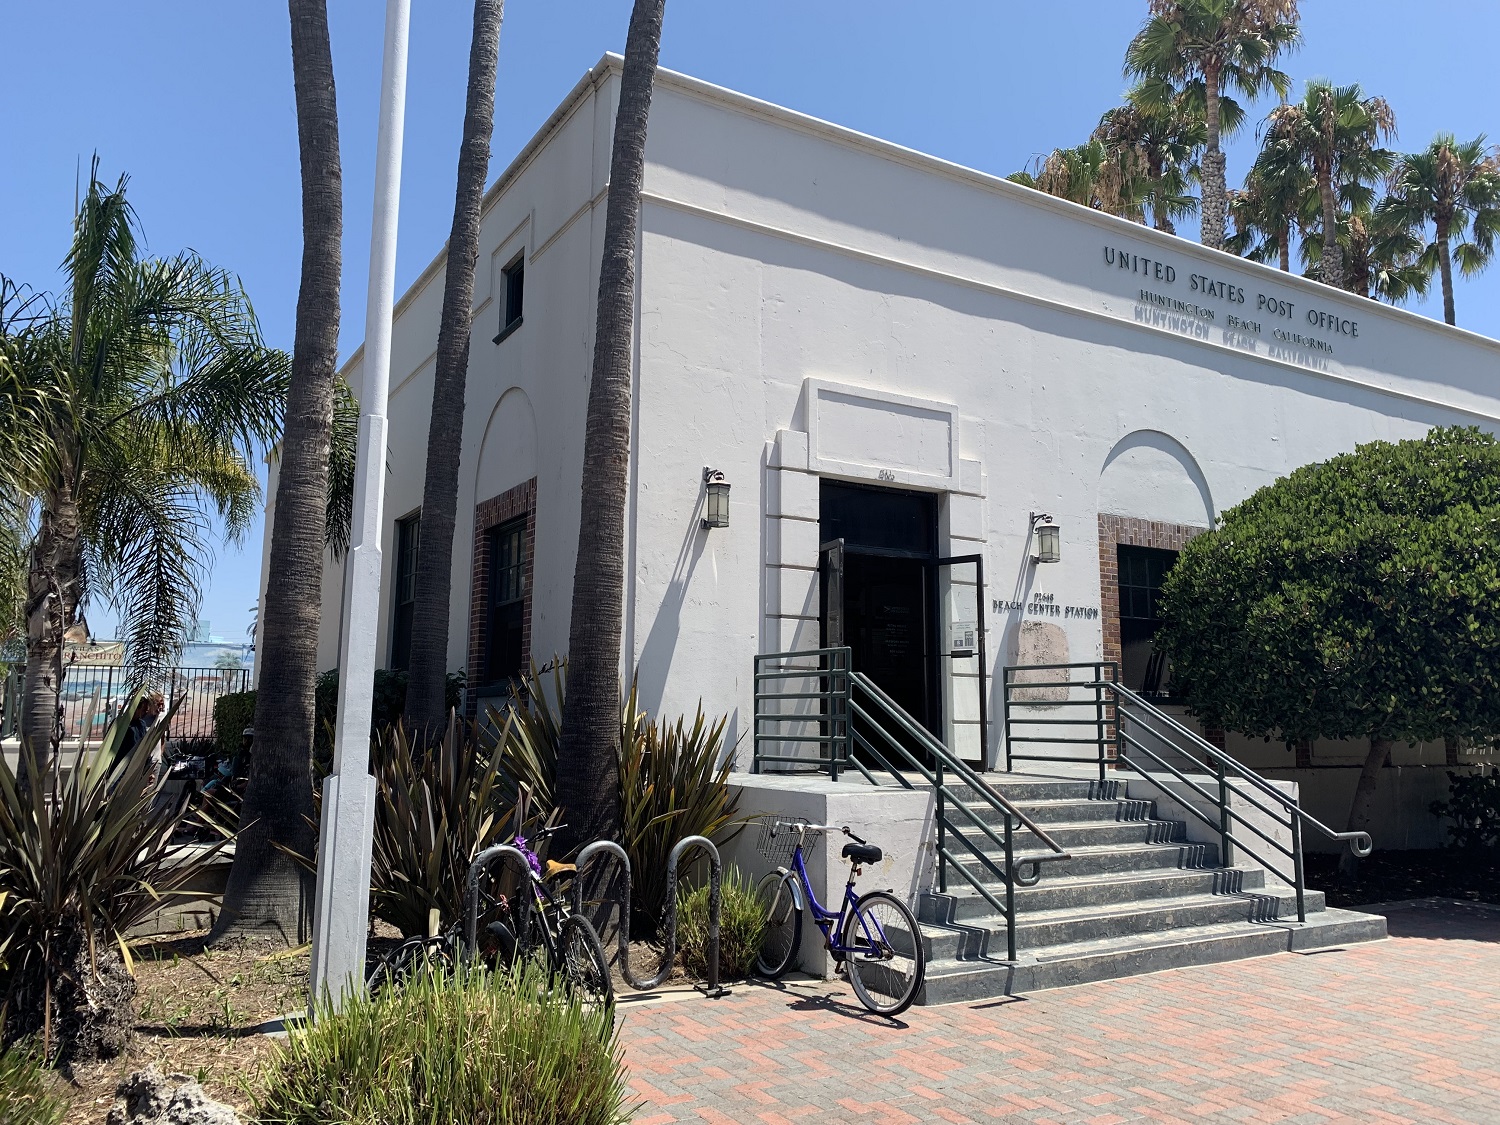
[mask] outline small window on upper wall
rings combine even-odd
[[[502,277],[502,288],[503,304],[501,329],[495,340],[497,344],[522,324],[524,289],[524,254],[503,270]]]

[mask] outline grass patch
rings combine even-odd
[[[425,1125],[436,1122],[462,1122],[466,1125],[616,1125],[629,1120],[621,1047],[608,1012],[588,1009],[561,990],[549,991],[546,976],[530,966],[517,973],[496,973],[477,967],[452,974],[422,974],[403,987],[348,1001],[339,1013],[323,1006],[311,1028],[293,1035],[265,1070],[256,1112],[263,1125]]]

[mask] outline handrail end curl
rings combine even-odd
[[[1361,831],[1352,834],[1348,841],[1350,851],[1356,858],[1366,858],[1373,852],[1373,841],[1369,833]]]

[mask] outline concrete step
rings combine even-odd
[[[1128,902],[1146,903],[1158,899],[1174,899],[1197,895],[1219,895],[1261,891],[1265,886],[1265,873],[1260,868],[1231,868],[1201,869],[1151,869],[1105,875],[1061,876],[1046,868],[1037,886],[1016,889],[1015,900],[1018,916],[1051,910],[1077,910]],[[994,914],[991,905],[959,879],[949,878],[947,895],[927,895],[922,898],[923,909],[932,904],[931,917],[923,916],[923,920],[937,920],[940,915],[964,921]],[[938,899],[952,899],[952,904],[934,901]],[[995,893],[1003,902],[1003,894]]]
[[[1156,818],[1154,802],[1147,800],[1054,799],[1037,801],[1031,800],[1013,802],[1017,808],[1032,820],[1046,828],[1053,823],[1078,823],[1098,821],[1136,821]],[[985,805],[984,812],[996,812]]]
[[[1069,859],[1054,859],[1043,864],[1043,881],[1069,876],[1113,873],[1113,871],[1182,870],[1189,868],[1218,867],[1218,845],[1187,840],[1170,840],[1163,843],[1100,844],[1077,844],[1068,850]],[[960,843],[953,841],[948,848],[973,875],[988,885],[995,880],[995,875]],[[1042,850],[1026,831],[1016,836],[1016,859],[1047,859],[1053,853]],[[997,866],[1001,861],[999,849],[975,831],[967,835]],[[963,882],[957,877],[950,882]]]
[[[1120,821],[1116,820],[1093,820],[1078,822],[1060,822],[1042,826],[1049,837],[1065,850],[1081,847],[1180,842],[1186,839],[1186,825],[1182,821],[1159,820]],[[957,826],[961,834],[982,851],[998,853],[999,849],[980,829],[971,824],[965,829],[963,816],[949,817],[950,824]],[[1028,831],[1022,830],[1015,833],[1014,841],[1016,848],[1039,853],[1042,849],[1040,842]],[[968,854],[963,844],[956,843],[947,849],[956,856]]]
[[[1036,800],[1066,799],[1070,800],[1113,799],[1124,795],[1124,781],[1110,779],[1103,782],[1095,780],[1078,780],[996,773],[981,775],[985,785],[1004,796],[1013,803]],[[976,795],[969,785],[958,785],[951,788],[960,799],[970,799]]]
[[[1279,888],[1239,893],[1185,895],[1181,897],[1113,903],[1090,907],[1071,907],[1017,914],[1017,950],[1048,951],[1058,946],[1232,922],[1267,921],[1296,917],[1295,894],[1288,888]],[[934,921],[921,923],[929,960],[960,960],[1003,956],[1005,949],[1005,920],[994,913],[964,917],[953,915],[960,901],[956,896],[928,895],[921,915]],[[1325,900],[1321,892],[1307,891],[1307,914],[1323,910]]]
[[[931,1004],[974,1001],[1196,965],[1216,963],[1286,951],[1302,952],[1385,938],[1385,918],[1331,908],[1308,916],[1308,921],[1238,922],[1118,936],[1031,952],[1021,950],[1015,963],[994,959],[979,961],[929,960],[919,1003]],[[1004,955],[1003,939],[998,948]]]

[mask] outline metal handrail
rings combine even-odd
[[[1306,887],[1303,842],[1304,828],[1311,827],[1333,841],[1346,843],[1355,856],[1368,856],[1373,847],[1370,835],[1362,831],[1335,831],[1302,809],[1299,802],[1271,785],[1266,779],[1130,689],[1117,682],[1101,680],[1092,685],[1101,692],[1111,693],[1114,699],[1116,767],[1130,769],[1220,835],[1221,862],[1228,867],[1236,847],[1294,886],[1298,922],[1306,922]],[[1129,722],[1194,763],[1208,766],[1217,782],[1217,795],[1188,776],[1125,728]],[[1230,806],[1231,783],[1238,795],[1290,832],[1292,846],[1288,848]],[[1142,754],[1218,810],[1218,821],[1180,797],[1132,756]],[[1262,856],[1235,828],[1236,823],[1292,861],[1291,878]],[[1254,793],[1270,798],[1274,809],[1256,799]]]
[[[1335,831],[1301,808],[1299,803],[1275,788],[1264,778],[1131,690],[1120,684],[1104,681],[1105,688],[1124,698],[1132,706],[1144,710],[1153,718],[1163,722],[1188,740],[1194,748],[1225,768],[1232,770],[1242,779],[1249,782],[1302,820],[1305,824],[1318,830],[1331,840],[1348,843],[1353,854],[1361,858],[1369,855],[1374,848],[1369,833],[1362,831]]]
[[[1016,887],[1034,886],[1041,878],[1041,863],[1072,858],[1068,852],[1002,794],[987,785],[978,774],[932,734],[915,722],[893,698],[865,674],[850,670],[851,683],[865,695],[886,722],[881,722],[850,695],[851,713],[864,719],[905,762],[933,786],[936,803],[936,847],[939,893],[947,893],[947,873],[950,867],[1006,920],[1008,961],[1017,959],[1016,913],[1014,895]],[[951,835],[1002,881],[1006,897],[1003,903],[946,847],[946,836]],[[959,798],[947,782],[945,773],[954,775],[1002,817],[1003,837],[997,834],[964,799]],[[1003,851],[1003,871],[965,833],[966,827],[950,821],[947,810],[951,807],[962,813],[980,832]],[[1028,829],[1054,854],[1016,861],[1013,829],[1018,824]],[[932,770],[885,727],[888,721],[907,734],[935,762]],[[900,780],[901,774],[876,753],[886,769]],[[873,782],[874,778],[850,755],[855,766]],[[870,743],[859,735],[859,741],[867,747]]]
[[[1106,733],[1113,724],[1109,703],[1098,684],[1119,679],[1119,665],[1113,661],[1082,662],[1007,666],[1001,670],[1005,763],[1007,772],[1015,761],[1096,764],[1101,783],[1107,779],[1109,738]],[[1092,698],[1041,699],[1037,700],[1015,698],[1017,690],[1080,688],[1092,691]],[[1017,671],[1070,673],[1082,669],[1090,676],[1087,680],[1059,679],[1016,681],[1011,676]],[[1031,727],[1070,727],[1094,730],[1093,737],[1043,734],[1017,734],[1016,725]],[[1019,752],[1017,748],[1029,745],[1056,747],[1067,746],[1089,746],[1095,748],[1095,755],[1087,757],[1070,754]],[[1079,717],[1042,717],[1015,713],[1021,708],[1093,712]]]

